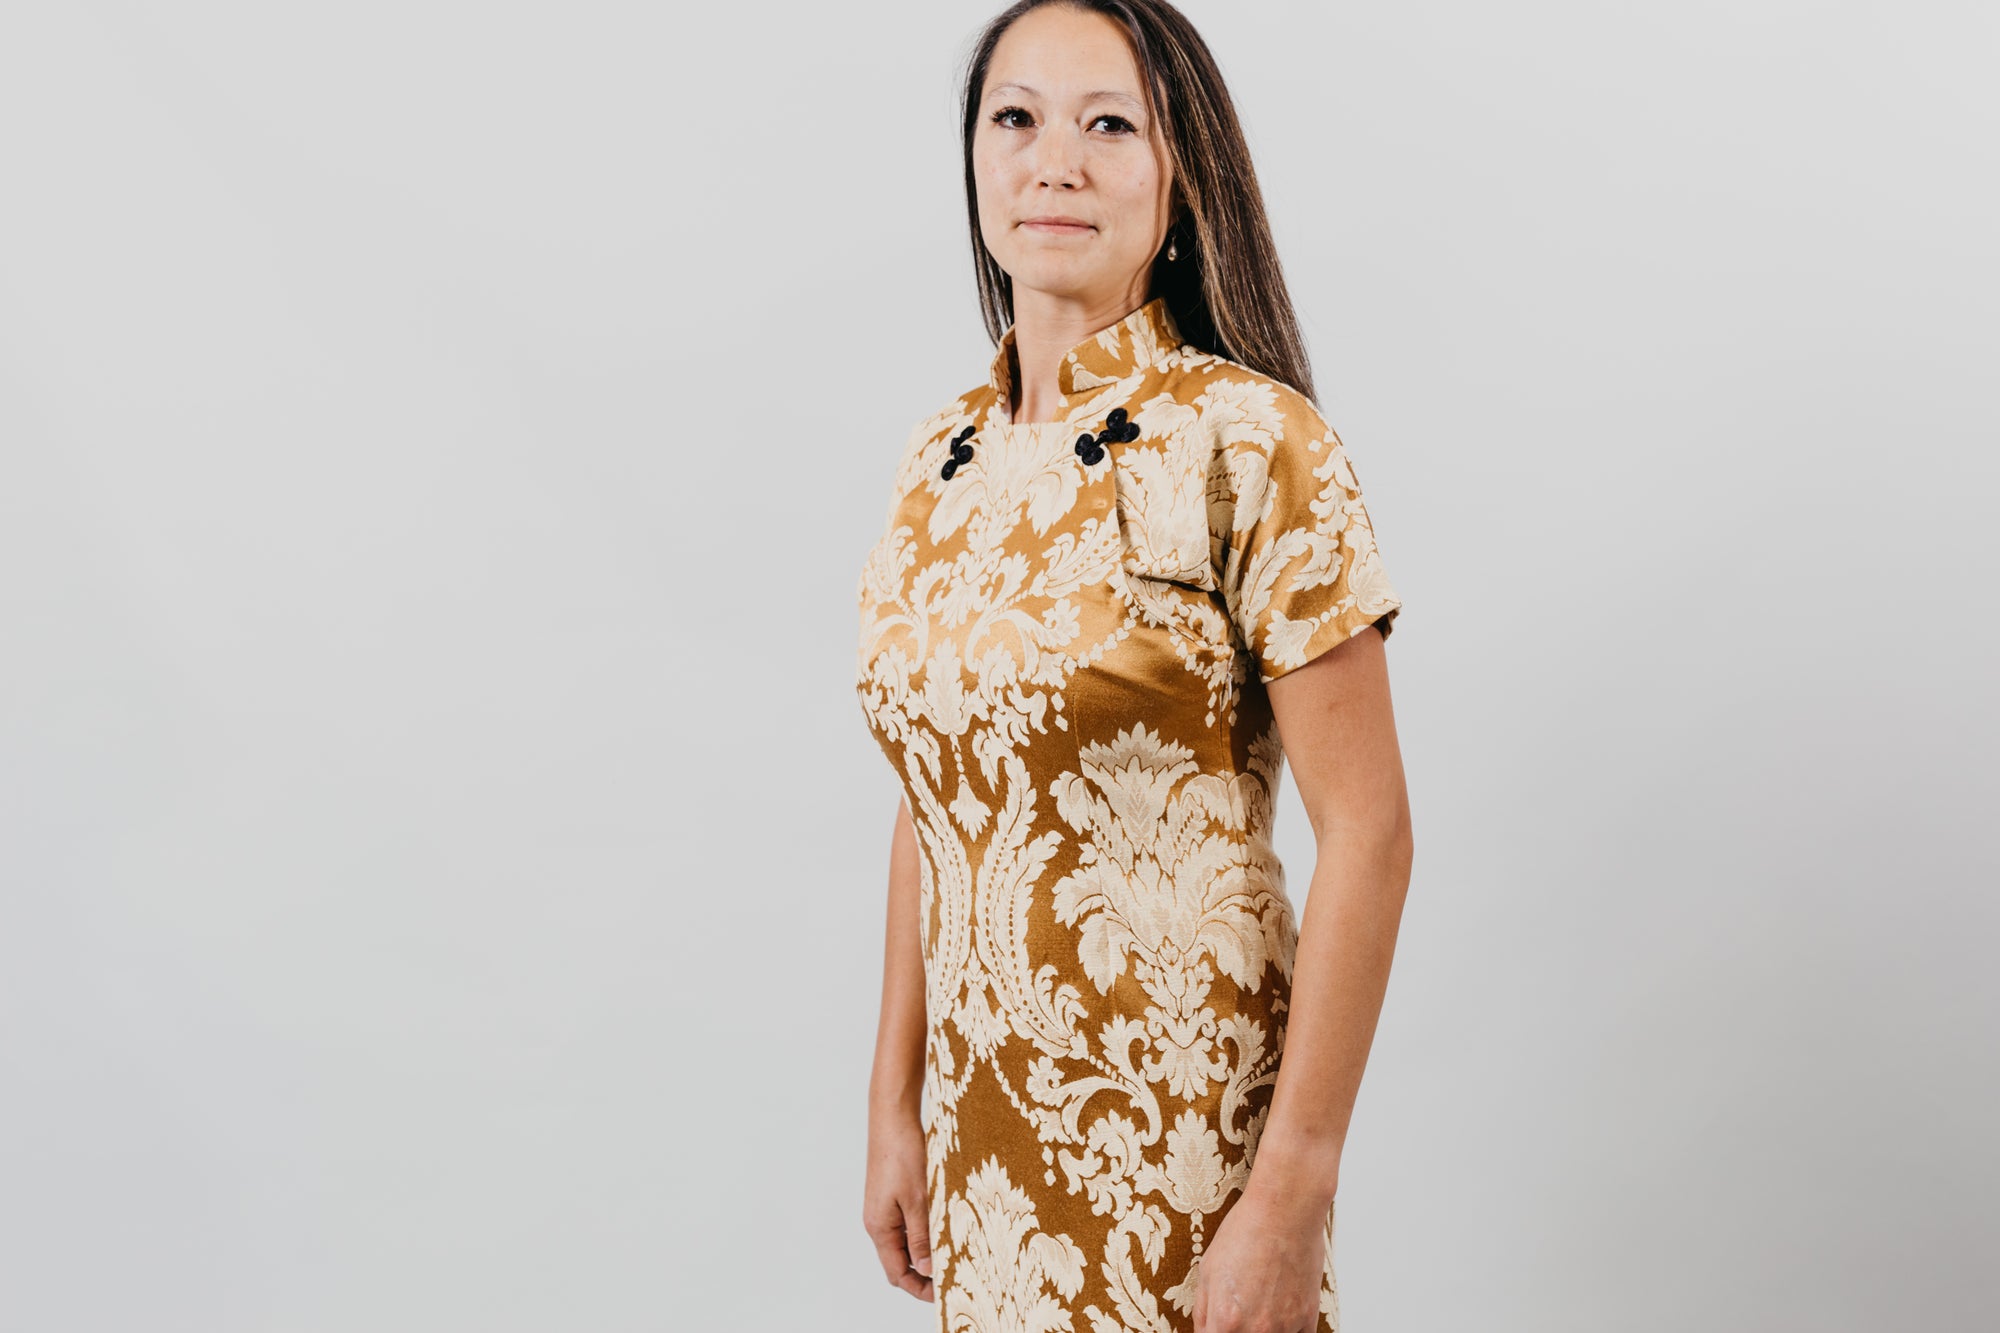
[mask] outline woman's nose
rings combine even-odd
[[[1038,137],[1035,147],[1036,158],[1035,164],[1038,177],[1044,185],[1073,185],[1081,182],[1081,146],[1072,132],[1051,128]]]

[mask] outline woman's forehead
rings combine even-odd
[[[993,49],[986,75],[989,91],[1016,90],[1024,95],[1086,99],[1102,95],[1120,95],[1137,99],[1137,63],[1125,30],[1105,16],[1057,4],[1033,10],[1010,24]]]

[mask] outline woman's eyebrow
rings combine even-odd
[[[1085,101],[1104,99],[1120,101],[1136,107],[1144,107],[1139,99],[1124,91],[1107,89],[1091,91],[1083,96]],[[1012,90],[1032,96],[1040,96],[1038,91],[1024,84],[1011,82],[994,86],[987,91],[989,97],[1002,92]]]

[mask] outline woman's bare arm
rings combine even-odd
[[[920,1106],[926,1033],[924,966],[920,939],[918,846],[906,801],[900,801],[895,815],[889,863],[883,985],[874,1065],[870,1085],[870,1113],[915,1114]]]
[[[1413,861],[1411,819],[1381,634],[1365,630],[1267,686],[1280,735],[1315,836],[1316,858],[1301,925],[1287,1030],[1271,1112],[1262,1136],[1250,1184],[1281,1185],[1299,1206],[1318,1215],[1332,1203],[1337,1187],[1340,1158],[1385,994]]]
[[[906,801],[898,803],[889,862],[886,927],[880,1017],[869,1090],[867,1183],[864,1204],[864,1225],[875,1244],[888,1280],[923,1300],[932,1300],[924,1137],[920,1121],[926,1038],[925,973],[920,932],[920,872],[916,837]]]

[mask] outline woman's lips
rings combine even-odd
[[[1030,220],[1020,225],[1033,230],[1056,235],[1071,235],[1087,233],[1095,229],[1088,224]]]

